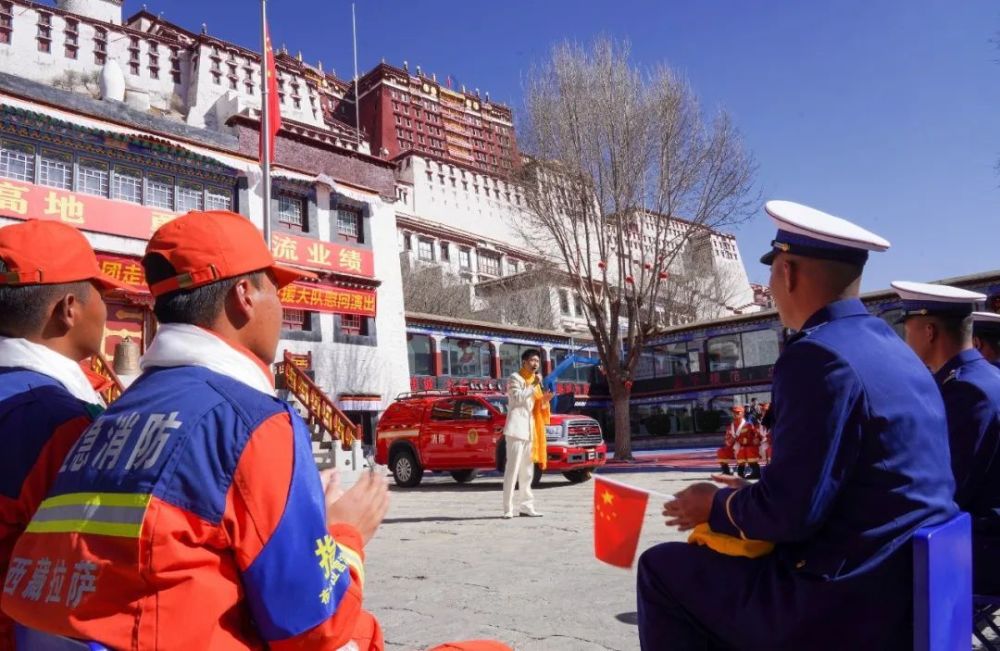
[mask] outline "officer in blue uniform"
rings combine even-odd
[[[1000,369],[1000,315],[992,312],[973,312],[973,345],[983,356],[989,362]]]
[[[986,299],[985,295],[953,287],[896,280],[892,285],[903,300],[903,314],[900,320],[905,323],[906,341],[933,373],[943,398],[948,421],[952,467],[956,483],[955,500],[959,508],[970,513],[973,519],[973,583],[976,594],[1000,595],[1000,372],[973,347],[973,310],[975,304]]]
[[[705,547],[679,543],[664,543],[644,552],[639,563],[637,584],[640,643],[643,649],[700,650],[717,647],[775,651],[787,649],[911,649],[912,564],[910,538],[919,526],[943,521],[956,513],[943,402],[933,380],[922,363],[886,323],[870,314],[858,297],[863,266],[870,252],[887,250],[889,242],[850,222],[792,202],[770,201],[764,208],[779,228],[770,252],[760,260],[771,267],[770,287],[783,325],[796,331],[775,366],[773,389],[776,416],[773,431],[775,453],[759,482],[717,477],[727,488],[708,483],[693,484],[664,505],[665,524],[688,530],[706,521],[714,532],[775,543],[774,552],[757,558],[723,555]]]

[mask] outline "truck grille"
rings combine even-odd
[[[600,427],[596,421],[590,420],[576,420],[568,422],[568,431],[569,441],[571,445],[591,447],[598,445],[602,442],[602,435]]]

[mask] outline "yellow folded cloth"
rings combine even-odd
[[[688,543],[706,546],[719,553],[730,556],[741,556],[751,558],[756,558],[771,553],[774,548],[774,544],[768,541],[752,540],[746,540],[736,537],[712,531],[706,522],[695,526],[688,539]]]

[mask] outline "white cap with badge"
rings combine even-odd
[[[883,252],[891,246],[887,240],[851,222],[804,205],[788,201],[772,200],[765,203],[765,210],[779,230],[771,244],[773,249],[759,260],[764,264],[770,265],[778,254],[783,252],[801,256],[846,262],[863,266],[870,251]]]
[[[977,303],[985,301],[986,295],[980,293],[945,285],[905,281],[894,281],[890,284],[903,301],[903,313],[899,322],[913,316],[943,316],[964,318],[972,314]]]

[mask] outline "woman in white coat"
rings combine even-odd
[[[536,432],[534,412],[537,399],[547,401],[552,398],[552,393],[541,389],[541,379],[539,373],[541,358],[539,351],[530,349],[523,352],[521,369],[509,376],[507,385],[508,409],[504,431],[506,446],[506,461],[503,486],[503,518],[514,517],[514,487],[516,482],[519,486],[519,496],[518,513],[523,516],[537,517],[541,515],[535,511],[531,486],[533,467],[532,453],[534,437],[545,436],[545,431]]]

